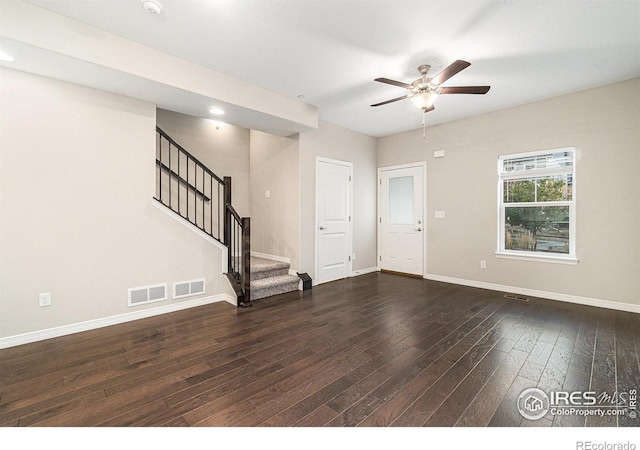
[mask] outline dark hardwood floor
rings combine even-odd
[[[640,315],[539,299],[522,301],[505,298],[503,293],[381,273],[374,273],[314,287],[311,291],[293,293],[254,302],[254,308],[238,309],[224,302],[22,346],[0,350],[0,424],[7,426],[363,426],[373,427],[394,426],[638,426],[640,422],[626,415],[619,417],[548,416],[536,421],[525,420],[516,409],[516,399],[524,389],[621,392],[640,388]]]

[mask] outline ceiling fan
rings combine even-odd
[[[438,94],[486,94],[489,90],[491,86],[470,86],[442,87],[441,84],[461,71],[469,66],[471,63],[461,60],[456,60],[431,79],[427,75],[430,69],[430,65],[422,65],[417,68],[422,76],[410,84],[385,78],[376,78],[375,81],[393,85],[407,89],[408,92],[403,96],[392,99],[371,105],[375,107],[410,98],[413,103],[425,113],[435,109],[434,104]]]

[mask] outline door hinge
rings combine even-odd
[[[380,216],[379,221],[379,223],[382,223],[382,220]]]
[[[379,257],[379,261],[382,261],[382,256],[380,255]]]
[[[350,223],[351,220],[351,216],[348,216],[348,220]]]
[[[383,184],[382,183],[382,179],[379,179],[379,185]]]
[[[353,181],[352,180],[351,174],[349,177],[349,182]]]
[[[347,257],[349,258],[349,261],[351,261],[351,256]]]

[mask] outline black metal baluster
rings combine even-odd
[[[238,230],[237,223],[234,219],[234,236],[235,258],[236,270],[238,278],[239,281],[240,279],[240,270],[238,256],[238,244],[237,240]]]
[[[235,253],[234,251],[235,256],[236,270],[238,274],[239,279],[240,271],[238,256],[238,241],[237,243],[238,230],[237,221],[234,220],[234,233],[235,231],[234,237],[234,241]]]
[[[198,198],[197,197],[197,175],[198,169],[197,171],[198,165],[194,161],[194,182],[193,186],[194,194],[194,225],[198,226],[197,221],[198,216],[197,211]]]
[[[190,159],[188,155],[185,156],[187,156],[186,165],[186,175],[187,179],[186,192],[186,219],[189,220],[189,185],[190,187],[189,180],[189,159]]]
[[[168,154],[169,154],[168,163],[168,176],[169,198],[169,206],[172,210],[173,209],[172,200],[172,181],[171,160],[171,151],[172,147],[171,143],[169,143]]]
[[[177,213],[181,215],[180,201],[181,191],[180,177],[181,177],[180,165],[181,155],[182,152],[178,148],[178,163],[177,161],[178,169],[178,184],[177,188],[178,200],[178,209]]]
[[[213,178],[210,174],[210,233],[212,237],[213,235]]]
[[[197,182],[197,164],[194,160],[193,164],[194,166],[194,182],[192,186],[190,183],[189,188],[194,191],[194,201],[193,203],[194,213],[192,216],[191,223],[195,225],[197,220],[197,198],[196,191],[193,187]]]
[[[164,205],[164,202],[162,194],[162,136],[159,136],[159,163],[160,161],[159,168],[159,199]]]
[[[205,231],[206,233],[205,218],[205,171],[203,166],[202,171],[202,225],[203,231]]]

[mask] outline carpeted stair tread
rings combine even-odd
[[[278,276],[283,275],[287,275],[289,271],[290,265],[289,263],[252,256],[251,259],[251,276],[252,280],[256,280]]]
[[[251,281],[251,299],[255,300],[275,295],[281,294],[298,290],[300,279],[294,275],[285,274],[272,277],[259,279]]]
[[[264,287],[290,283],[295,283],[297,284],[300,280],[298,276],[292,275],[287,274],[285,275],[279,275],[279,276],[262,279],[254,280],[251,281],[251,285],[252,291],[254,287],[259,289]]]

